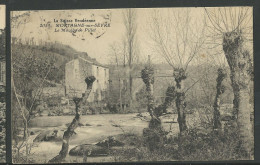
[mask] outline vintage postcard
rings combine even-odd
[[[6,35],[5,26],[6,22],[5,17],[6,19],[5,12],[5,5],[0,5],[0,163],[6,162],[6,140],[5,142],[6,134],[5,122],[6,120],[6,105],[5,101],[6,95],[6,52]]]
[[[96,9],[11,11],[10,15],[11,27],[11,43],[12,139],[12,157],[13,163],[62,163],[172,161],[254,160],[254,124],[253,53],[253,14],[252,7],[222,7],[206,8],[202,7],[192,8],[152,8]]]

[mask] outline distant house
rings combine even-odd
[[[92,91],[88,99],[89,102],[98,101],[102,100],[105,96],[105,92],[106,92],[109,86],[108,84],[109,82],[109,68],[99,63],[94,59],[90,58],[91,57],[85,58],[80,56],[76,59],[72,60],[67,63],[66,62],[65,71],[65,85],[66,95],[70,98],[77,96],[81,97],[83,95],[81,94],[85,92],[87,86],[85,82],[85,78],[89,76],[95,76],[96,80],[93,85]]]
[[[145,66],[141,64],[139,65],[134,65],[130,71],[129,66],[125,66],[121,65],[120,66],[112,65],[110,67],[110,94],[111,98],[113,98],[112,102],[115,103],[119,103],[120,92],[119,87],[120,85],[121,91],[122,102],[128,104],[130,98],[129,81],[129,74],[131,71],[132,81],[132,97],[133,101],[139,101],[137,100],[136,99],[136,94],[142,90],[143,89],[145,89],[145,85],[141,77],[141,71],[144,67]],[[163,64],[155,64],[153,66],[155,70],[155,77],[154,88],[154,92],[156,99],[161,100],[161,98],[164,98],[165,92],[170,83],[173,81],[173,72],[172,68],[167,65]],[[160,78],[156,76],[161,76]]]

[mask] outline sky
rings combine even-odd
[[[85,10],[55,10],[29,11],[30,15],[19,17],[18,21],[11,22],[12,25],[18,25],[16,26],[12,26],[11,33],[12,37],[17,37],[22,39],[33,38],[36,40],[50,41],[54,42],[57,41],[69,45],[79,51],[87,52],[89,56],[95,58],[100,62],[106,64],[111,62],[110,58],[111,58],[110,54],[111,50],[110,48],[113,43],[121,42],[125,33],[125,29],[123,17],[123,13],[124,9],[92,9]],[[153,63],[166,63],[165,59],[156,51],[154,50],[154,46],[151,42],[151,35],[153,32],[149,25],[151,22],[151,16],[155,13],[155,9],[144,9],[140,8],[136,9],[137,15],[136,22],[137,26],[137,30],[136,34],[138,43],[140,60],[142,61],[146,61],[149,54]],[[105,22],[110,23],[110,27],[98,28],[96,30],[91,36],[89,32],[76,32],[74,36],[68,32],[54,32],[56,28],[57,24],[59,24],[61,19],[73,20],[78,19],[82,19],[84,18],[88,20],[94,19],[99,23],[103,23]],[[204,8],[190,8],[192,20],[196,20],[196,24],[200,25],[204,17]],[[161,24],[164,25],[164,18],[167,18],[169,12],[181,12],[185,8],[156,8],[161,13],[162,19]],[[28,13],[28,11],[15,11],[10,14],[14,17]],[[40,27],[40,24],[51,24],[47,27]],[[55,23],[54,19],[59,21]],[[84,23],[88,25],[92,23]],[[171,31],[171,26],[168,30]],[[176,41],[172,40],[173,44]],[[200,30],[202,26],[197,29]]]
[[[5,27],[5,5],[0,5],[0,29],[4,29]]]

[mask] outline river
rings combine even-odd
[[[143,113],[142,119],[138,118],[136,112],[131,114],[109,114],[87,115],[81,117],[81,122],[84,126],[79,127],[75,130],[76,134],[71,138],[70,143],[70,149],[78,145],[83,144],[93,144],[110,136],[116,135],[124,133],[133,133],[141,135],[144,128],[148,127],[148,122],[150,118],[148,113]],[[66,129],[66,124],[70,123],[73,120],[74,116],[41,116],[43,117],[38,117],[32,120],[30,124],[30,131],[37,133],[31,137],[31,141],[41,132],[45,130],[51,130],[55,129],[60,130],[58,134],[59,137],[62,137],[63,133]],[[44,163],[46,162],[58,154],[61,148],[62,141],[57,142],[40,142],[34,143],[34,147],[32,148],[31,153],[34,153],[32,157],[37,158],[37,163]],[[176,122],[177,118],[177,114],[172,114],[162,118],[164,130],[168,130],[171,128],[176,135],[179,129],[177,123],[171,123],[172,120]],[[114,161],[112,157],[92,157],[88,158],[88,162],[109,162]],[[82,157],[77,157],[68,155],[65,162],[82,162]]]

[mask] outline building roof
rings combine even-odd
[[[87,54],[88,53],[83,53],[83,52],[79,54],[78,53],[78,58],[75,59],[80,59],[88,63],[99,66],[106,68],[110,68],[109,67],[105,65],[100,63],[94,58],[89,57]],[[70,61],[67,63],[73,62],[71,61],[76,60],[74,59]]]
[[[95,60],[97,59],[89,58],[91,59],[86,59],[82,57],[79,56],[78,58],[86,62],[90,63],[94,65],[100,66],[106,68],[108,68],[108,66],[102,64],[97,61]]]

